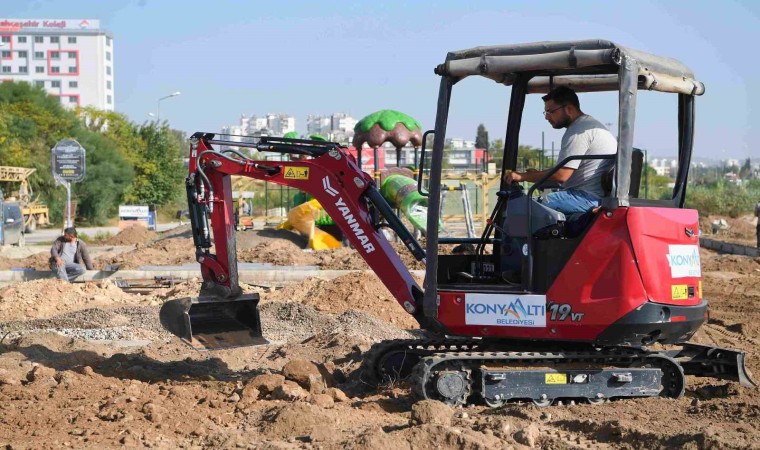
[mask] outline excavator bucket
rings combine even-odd
[[[172,333],[178,336],[195,348],[208,350],[268,344],[267,340],[263,338],[258,308],[259,294],[244,294],[234,299],[230,299],[211,296],[190,297],[175,299],[165,302],[160,311],[160,320],[163,327]]]

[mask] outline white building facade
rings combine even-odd
[[[44,89],[48,94],[58,97],[65,107],[91,106],[99,109],[113,111],[115,103],[114,86],[114,47],[112,33],[101,29],[98,20],[84,19],[65,20],[53,19],[0,19],[0,81],[24,81]]]
[[[354,128],[358,120],[345,113],[339,112],[331,115],[308,115],[306,120],[307,136],[318,134],[331,141],[342,143],[346,143],[352,140],[354,133]]]
[[[250,115],[252,116],[241,115],[239,124],[233,125],[223,126],[221,133],[225,135],[266,136],[282,136],[287,133],[295,131],[296,122],[294,117],[286,114],[278,113],[269,113],[264,116]]]

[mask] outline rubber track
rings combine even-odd
[[[428,395],[425,389],[432,378],[435,366],[454,361],[463,361],[468,370],[476,370],[483,364],[497,362],[527,362],[548,365],[570,363],[591,363],[609,365],[615,365],[622,364],[621,367],[629,367],[637,363],[645,364],[653,359],[659,359],[678,368],[680,375],[680,382],[675,392],[671,391],[663,394],[669,397],[677,397],[682,395],[685,384],[685,378],[683,370],[678,362],[666,355],[654,352],[636,351],[630,350],[590,352],[457,352],[435,353],[422,359],[414,368],[409,380],[412,386],[413,392],[418,399],[435,398]],[[465,399],[457,400],[456,405],[462,404]]]
[[[390,376],[382,371],[378,364],[382,360],[384,356],[392,352],[400,351],[404,351],[421,355],[429,355],[437,352],[474,350],[479,348],[484,349],[494,344],[487,344],[480,340],[464,339],[458,340],[440,338],[436,339],[400,339],[383,341],[375,344],[365,353],[362,365],[363,380],[367,382],[376,384],[383,381],[383,378]]]

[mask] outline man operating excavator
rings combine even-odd
[[[562,86],[552,90],[542,98],[544,102],[544,116],[554,129],[566,128],[558,158],[559,162],[570,156],[587,155],[602,155],[615,154],[617,149],[616,139],[599,121],[581,111],[578,97],[572,89]],[[573,160],[568,162],[549,179],[559,183],[563,189],[548,194],[542,204],[566,214],[583,213],[600,205],[599,201],[604,194],[601,182],[602,177],[615,161],[593,159],[591,160]],[[548,173],[550,169],[545,170],[522,172],[505,172],[504,181],[509,184],[522,181],[537,182]]]

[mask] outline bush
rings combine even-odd
[[[686,207],[696,209],[702,214],[724,215],[735,218],[745,214],[752,214],[756,203],[760,200],[760,180],[754,180],[746,184],[738,185],[722,181],[709,185],[689,186],[687,192]]]

